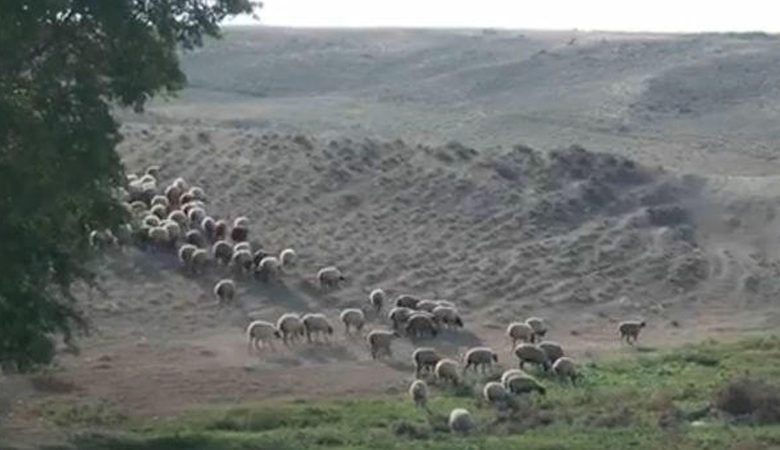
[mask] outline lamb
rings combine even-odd
[[[626,343],[631,344],[635,343],[637,340],[640,332],[642,328],[646,327],[646,322],[642,321],[625,321],[620,323],[618,329],[621,339],[625,339]]]
[[[542,395],[546,395],[546,389],[536,379],[531,376],[526,374],[514,375],[506,379],[503,384],[508,391],[514,394],[519,395],[537,392]]]
[[[377,314],[382,310],[386,297],[385,293],[382,289],[378,289],[378,288],[371,291],[369,295],[369,302],[374,309]]]
[[[426,409],[427,411],[428,389],[427,384],[422,380],[414,380],[411,384],[409,390],[409,394],[415,404],[416,407]]]
[[[212,247],[212,254],[215,260],[220,262],[225,265],[227,265],[231,262],[233,255],[233,248],[227,241],[221,240],[214,243]]]
[[[545,336],[547,331],[547,326],[544,320],[540,318],[536,317],[531,317],[524,322],[533,329],[534,333],[534,338],[531,342],[536,342],[537,339]]]
[[[494,362],[498,362],[498,355],[488,347],[476,347],[476,348],[469,349],[465,355],[465,360],[466,364],[463,370],[464,374],[469,368],[473,368],[476,372],[481,367],[484,372],[491,367]]]
[[[192,254],[189,266],[191,270],[195,273],[205,269],[209,261],[208,254],[205,250],[201,249],[196,249]]]
[[[234,252],[231,259],[231,265],[233,269],[239,271],[243,271],[247,270],[251,267],[252,259],[252,255],[249,251],[245,250],[240,250]]]
[[[555,342],[549,341],[544,341],[538,344],[538,345],[545,353],[547,357],[550,364],[554,364],[558,359],[564,356],[564,351],[561,345]]]
[[[412,355],[415,366],[415,375],[419,377],[422,373],[424,371],[434,372],[436,365],[442,358],[433,348],[427,347],[416,348]]]
[[[290,270],[294,268],[297,262],[297,255],[295,251],[291,248],[286,248],[280,252],[278,259],[281,264],[281,268],[285,270]]]
[[[410,316],[405,328],[406,334],[414,338],[423,338],[429,336],[432,338],[438,334],[438,329],[433,320],[426,315],[415,313]]]
[[[509,406],[511,402],[511,397],[509,392],[502,383],[492,381],[485,384],[483,388],[483,398],[489,403],[501,408],[505,408]]]
[[[204,248],[207,244],[205,239],[200,231],[192,229],[186,232],[184,239],[184,241],[199,248]]]
[[[406,323],[413,312],[411,309],[403,307],[395,307],[390,310],[388,314],[388,318],[392,321],[393,325],[393,329],[398,329],[402,325]]]
[[[247,240],[249,233],[249,229],[245,227],[234,227],[231,231],[230,235],[232,242],[242,242]]]
[[[500,380],[502,384],[506,385],[507,380],[515,376],[528,376],[528,374],[524,371],[520,369],[509,369],[503,372]]]
[[[391,344],[392,340],[401,336],[397,332],[384,330],[373,330],[367,334],[367,338],[366,338],[370,348],[372,359],[377,359],[384,354],[388,357],[392,357]]]
[[[213,239],[218,240],[223,240],[227,238],[228,224],[223,220],[217,220],[215,223],[214,235]]]
[[[403,307],[413,309],[417,309],[417,306],[420,301],[420,299],[414,296],[406,294],[404,294],[397,297],[395,301],[395,307]]]
[[[178,251],[178,255],[179,259],[185,267],[189,267],[192,256],[195,251],[198,250],[196,246],[189,244],[185,244],[180,247]]]
[[[528,343],[520,343],[515,347],[514,352],[519,361],[519,368],[523,369],[525,363],[532,363],[541,366],[546,372],[550,367],[550,363],[546,353],[541,348],[534,344]]]
[[[182,233],[181,228],[177,222],[166,219],[161,224],[162,227],[166,229],[169,235],[169,239],[171,244],[175,244],[177,240],[181,237]]]
[[[463,328],[463,322],[456,308],[452,307],[444,306],[436,306],[433,310],[433,314],[437,321],[447,326],[452,327]]]
[[[248,218],[244,216],[240,216],[240,217],[235,218],[233,222],[233,226],[234,228],[239,227],[248,228],[249,226],[249,220]]]
[[[321,335],[326,341],[328,335],[332,335],[334,330],[324,314],[316,313],[311,313],[303,316],[302,319],[304,326],[306,335],[308,342],[312,342],[312,335],[316,336]]]
[[[338,285],[341,281],[345,281],[346,279],[338,268],[334,266],[329,266],[319,270],[317,274],[317,279],[319,282],[322,289],[330,287],[338,287]]]
[[[215,296],[217,300],[218,305],[222,305],[233,301],[236,295],[236,287],[234,281],[229,279],[222,279],[216,283],[213,291]]]
[[[559,357],[555,362],[552,367],[554,373],[560,377],[564,378],[568,377],[571,381],[573,385],[578,377],[578,372],[574,360],[568,357]]]
[[[286,345],[297,340],[305,334],[305,328],[301,319],[298,315],[291,313],[285,313],[277,320],[277,329],[282,333],[283,340]]]
[[[271,323],[266,321],[258,320],[250,323],[247,328],[248,348],[248,353],[251,353],[253,347],[257,350],[261,349],[260,344],[269,344],[273,349],[273,338],[281,338],[281,335],[278,329]]]
[[[276,280],[280,276],[281,270],[281,264],[279,259],[273,256],[267,256],[261,260],[259,264],[256,269],[256,274],[266,281]],[[251,264],[251,254],[250,256],[250,266]]]
[[[474,421],[468,410],[461,408],[457,408],[452,410],[449,416],[448,425],[451,432],[461,434],[469,434],[476,426]]]
[[[194,207],[189,209],[188,213],[188,217],[191,223],[196,224],[200,224],[207,215],[204,209],[200,207]]]
[[[512,322],[507,328],[506,334],[512,343],[512,349],[516,346],[518,341],[527,342],[534,342],[534,331],[532,327],[527,324],[522,322]]]
[[[180,227],[184,228],[188,226],[189,220],[184,212],[180,210],[172,210],[168,215],[167,219],[173,221],[174,221],[180,225]]]
[[[365,316],[362,310],[354,308],[349,308],[343,310],[340,315],[340,320],[344,323],[346,335],[350,333],[350,328],[354,327],[357,332],[361,332],[363,327],[365,323]]]
[[[446,381],[450,381],[453,385],[457,385],[459,383],[458,364],[455,360],[445,358],[438,361],[434,369],[434,374],[437,380],[442,382]]]

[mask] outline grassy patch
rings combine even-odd
[[[431,386],[430,413],[416,409],[404,394],[388,397],[324,402],[264,403],[225,409],[211,409],[193,412],[171,422],[133,426],[121,434],[81,435],[73,443],[76,448],[95,450],[163,450],[187,448],[193,450],[269,449],[491,449],[519,448],[528,449],[668,449],[759,449],[780,447],[780,427],[775,420],[757,420],[745,425],[726,413],[712,411],[711,405],[735,403],[741,413],[752,404],[766,408],[775,401],[777,381],[780,377],[780,339],[773,337],[726,344],[710,341],[672,351],[642,352],[632,358],[584,365],[582,381],[575,386],[539,375],[548,390],[548,395],[520,399],[518,410],[508,416],[500,414],[473,394],[464,397],[463,392],[479,392],[481,380],[466,388],[455,389]],[[447,431],[447,414],[454,406],[470,409],[478,424],[478,430],[468,437],[452,436]],[[759,418],[774,417],[775,409],[771,409]]]

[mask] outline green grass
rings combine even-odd
[[[415,409],[405,395],[337,401],[250,404],[237,407],[194,411],[169,422],[123,424],[124,429],[79,435],[72,443],[75,448],[94,450],[234,450],[337,449],[567,449],[749,449],[780,448],[780,425],[735,425],[704,412],[717,391],[731,380],[746,376],[776,384],[780,378],[780,338],[772,337],[726,344],[710,341],[676,350],[637,352],[636,357],[585,365],[582,369],[583,379],[576,387],[542,376],[549,395],[522,400],[520,410],[510,418],[499,419],[495,411],[474,395],[464,395],[464,390],[432,388],[431,414]],[[452,436],[446,430],[446,415],[453,407],[466,407],[476,416],[480,430],[468,437]],[[480,381],[475,380],[474,392],[479,391]]]

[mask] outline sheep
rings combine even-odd
[[[459,384],[458,363],[454,360],[445,358],[438,361],[434,369],[434,374],[437,380],[442,382],[447,381],[452,382],[453,386]]]
[[[266,321],[258,320],[250,323],[247,328],[248,348],[248,353],[251,353],[253,346],[256,350],[260,350],[260,344],[269,344],[273,349],[273,338],[281,338],[281,334],[277,328],[271,323]]]
[[[411,309],[403,307],[394,307],[388,312],[388,316],[389,320],[393,323],[393,329],[398,329],[401,325],[406,323],[413,312]]]
[[[142,225],[146,226],[150,228],[157,227],[159,226],[161,222],[159,218],[155,215],[151,214],[147,214],[142,220]]]
[[[534,331],[532,327],[527,324],[522,322],[513,322],[508,325],[506,333],[512,344],[512,349],[516,346],[518,341],[527,342],[534,342]]]
[[[371,291],[369,295],[369,302],[377,314],[382,310],[386,297],[384,290],[378,288]]]
[[[170,207],[170,205],[169,201],[167,197],[163,195],[155,195],[152,199],[150,203],[151,206],[162,206],[166,208],[166,209]]]
[[[204,209],[200,207],[194,207],[188,210],[188,217],[191,223],[196,224],[200,224],[207,215]]]
[[[126,179],[129,184],[138,180],[138,175],[133,173],[129,173],[127,174],[126,175]]]
[[[430,317],[420,314],[415,313],[410,316],[405,328],[406,334],[414,338],[421,338],[429,336],[432,338],[438,334],[438,328]]]
[[[252,260],[252,254],[247,250],[239,250],[233,252],[230,265],[235,270],[240,272],[245,271],[251,268]]]
[[[452,410],[449,416],[448,423],[449,428],[452,433],[467,434],[471,432],[476,426],[474,421],[469,411],[462,408],[457,408]]]
[[[233,301],[236,295],[236,287],[234,281],[230,279],[222,279],[216,283],[213,291],[219,305],[225,304]]]
[[[546,388],[533,377],[526,374],[519,374],[507,378],[503,383],[506,389],[513,394],[519,395],[537,392],[542,395],[546,395]]]
[[[231,240],[234,242],[242,242],[247,240],[249,233],[249,229],[245,227],[234,227],[230,233]]]
[[[541,348],[534,344],[528,343],[520,343],[515,347],[514,352],[519,361],[519,368],[523,370],[525,363],[532,363],[541,366],[545,371],[549,370],[550,363],[546,353]]]
[[[503,384],[495,381],[492,381],[485,384],[483,388],[483,398],[489,403],[501,408],[505,408],[510,406],[511,400],[510,392],[507,390]]]
[[[179,205],[184,205],[189,203],[193,201],[194,199],[191,194],[187,192],[183,192],[179,197],[178,201]]]
[[[341,281],[345,281],[346,279],[342,273],[337,267],[333,266],[329,266],[319,270],[317,274],[317,279],[320,285],[321,289],[332,287],[338,287],[338,285]]]
[[[264,280],[267,281],[275,280],[279,278],[281,271],[281,264],[278,258],[274,256],[267,256],[262,259],[256,269],[256,274]],[[251,263],[251,254],[250,256],[250,265]]]
[[[642,328],[646,327],[646,322],[642,321],[625,321],[620,323],[618,329],[621,339],[625,339],[626,343],[631,344],[635,343],[637,340],[640,332]]]
[[[212,247],[212,254],[215,260],[222,263],[222,264],[227,265],[231,262],[233,255],[233,248],[227,241],[221,240],[214,243]]]
[[[413,381],[410,386],[409,390],[409,394],[416,407],[426,409],[427,411],[428,389],[427,384],[422,380],[417,380]]]
[[[507,380],[512,377],[517,376],[528,376],[528,375],[524,370],[518,369],[509,369],[503,372],[500,380],[502,384],[506,385]]]
[[[168,234],[169,244],[175,247],[176,242],[181,236],[181,228],[177,223],[173,221],[168,221],[167,219],[161,223],[161,227],[166,229]]]
[[[177,209],[170,212],[168,215],[167,219],[175,222],[179,224],[183,228],[188,227],[189,221],[186,215],[183,211]]]
[[[170,185],[165,189],[164,194],[168,201],[170,205],[179,205],[179,200],[181,196],[182,192],[177,185]]]
[[[370,348],[372,359],[378,359],[381,355],[385,355],[392,358],[391,341],[401,336],[396,331],[379,330],[373,330],[367,334],[367,338],[366,338]]]
[[[209,261],[208,254],[205,250],[201,249],[196,249],[192,254],[190,261],[190,269],[195,273],[205,269]]]
[[[196,219],[201,219],[206,217],[205,212],[205,205],[203,202],[187,198],[185,193],[182,198],[180,209],[189,217],[192,210],[197,208],[203,210],[203,213],[196,213]],[[201,222],[192,222],[196,225]]]
[[[191,187],[188,192],[193,199],[202,201],[206,201],[206,197],[205,193],[203,189],[199,187]]]
[[[272,254],[262,249],[257,249],[253,254],[253,266],[258,267],[263,258],[270,256],[274,256]]]
[[[357,332],[361,332],[363,327],[365,323],[365,316],[362,310],[354,308],[349,308],[343,310],[340,315],[340,319],[345,326],[345,333],[348,334],[350,333],[350,328],[354,327]]]
[[[251,252],[251,244],[248,242],[238,242],[240,243],[236,243],[233,247],[233,251],[235,252],[241,250],[245,250]]]
[[[334,331],[333,328],[324,314],[316,313],[311,313],[303,316],[302,319],[304,326],[307,339],[308,342],[312,342],[312,335],[316,336],[321,335],[326,341],[328,335],[332,335]]]
[[[152,179],[155,179],[159,177],[159,173],[160,167],[159,165],[152,165],[147,168],[145,172],[145,176],[149,176],[154,178]]]
[[[564,351],[561,345],[555,342],[549,341],[543,341],[537,345],[544,351],[550,363],[550,364],[554,364],[558,359],[564,356]]]
[[[233,227],[236,228],[240,227],[247,228],[249,227],[249,220],[248,218],[244,216],[240,216],[240,217],[235,218],[233,222]]]
[[[147,204],[142,201],[134,201],[129,204],[133,213],[140,216],[141,215],[145,212],[147,211]]]
[[[433,314],[439,323],[441,323],[450,327],[454,327],[463,328],[463,322],[456,308],[445,306],[436,306],[433,310]]]
[[[285,344],[287,345],[291,342],[293,342],[304,336],[305,332],[305,328],[301,319],[298,315],[291,313],[285,313],[277,320],[277,328],[281,333]]]
[[[178,253],[179,260],[183,263],[182,264],[188,267],[193,254],[197,249],[197,247],[193,245],[189,244],[184,244],[179,248]]]
[[[473,368],[476,372],[481,367],[483,371],[488,370],[494,362],[498,362],[498,355],[491,349],[487,347],[474,347],[476,348],[469,349],[465,355],[465,360],[466,364],[463,370],[464,374],[469,368]]]
[[[434,312],[433,311],[438,305],[436,301],[428,299],[423,299],[418,302],[416,306],[416,309],[421,311],[425,311],[430,313]]]
[[[576,365],[573,359],[564,356],[557,359],[552,367],[553,372],[560,377],[564,378],[567,377],[571,380],[572,384],[574,384],[579,374],[578,373]]]
[[[139,179],[136,182],[142,185],[147,184],[156,184],[157,182],[157,177],[154,175],[147,173]]]
[[[205,239],[200,231],[192,229],[186,232],[184,237],[184,241],[199,248],[204,248],[207,244]]]
[[[422,373],[424,371],[434,372],[436,365],[442,358],[433,348],[427,347],[422,347],[414,350],[412,357],[415,367],[415,375],[419,377]]]
[[[534,338],[531,342],[536,342],[537,339],[545,336],[547,331],[547,326],[544,320],[540,318],[536,317],[531,317],[524,322],[533,329],[534,333]]]
[[[453,302],[446,300],[436,300],[437,306],[441,306],[445,307],[456,308],[456,306]]]
[[[100,231],[94,230],[89,235],[89,242],[90,246],[97,249],[101,249],[115,244],[117,240],[109,230]]]
[[[213,241],[215,236],[215,228],[216,224],[215,220],[211,217],[207,216],[200,222],[200,227],[203,232],[208,239]]]
[[[151,207],[150,212],[150,213],[154,215],[161,220],[166,218],[168,214],[167,207],[158,204]]]
[[[287,248],[281,251],[278,258],[281,263],[281,267],[285,270],[290,270],[294,268],[297,262],[297,255],[295,251],[291,248]]]
[[[133,233],[133,229],[132,225],[128,224],[122,224],[117,227],[116,233],[116,237],[112,238],[115,244],[123,245],[127,245],[132,243]]]
[[[397,297],[395,301],[395,307],[404,307],[412,309],[417,309],[417,306],[420,301],[420,299],[414,296],[406,294],[404,294]]]
[[[223,240],[227,238],[228,225],[226,221],[222,220],[218,220],[215,222],[214,235],[213,240]]]
[[[187,182],[182,177],[178,177],[173,181],[172,185],[176,187],[181,191],[185,191],[189,189],[189,186]]]
[[[156,226],[149,229],[149,238],[152,243],[160,248],[164,247],[169,244],[170,240],[169,234],[166,228],[160,226]]]

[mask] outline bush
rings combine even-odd
[[[715,393],[714,406],[719,410],[736,417],[748,418],[760,424],[780,423],[780,388],[758,380],[747,378],[740,378],[731,381]]]

